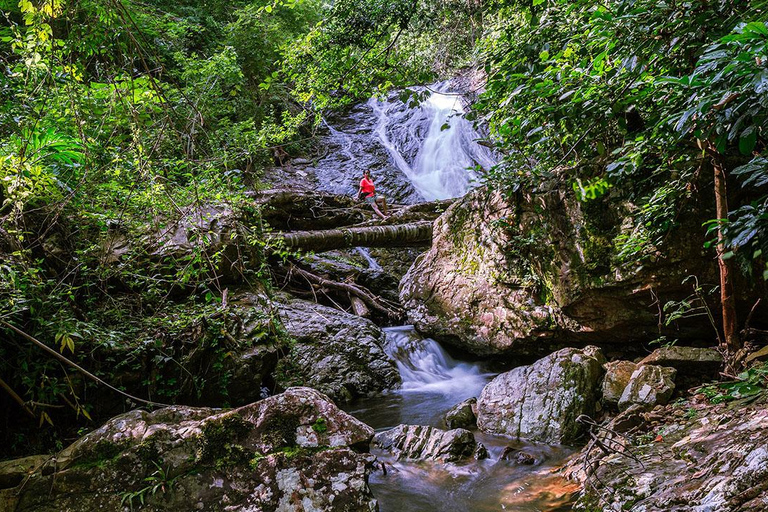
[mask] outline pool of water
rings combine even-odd
[[[487,460],[458,463],[414,462],[398,461],[389,454],[378,451],[373,452],[386,467],[386,473],[378,469],[369,480],[373,493],[379,501],[381,512],[508,511],[528,512],[539,511],[568,511],[579,486],[566,481],[555,472],[573,454],[573,450],[565,447],[516,441],[505,437],[490,435],[475,431],[476,439],[485,445],[491,455]],[[442,417],[451,407],[467,398],[479,396],[483,386],[495,376],[481,363],[456,361],[434,340],[421,338],[410,325],[385,329],[387,336],[387,352],[397,363],[403,381],[402,388],[384,395],[355,402],[345,408],[348,412],[378,431],[386,430],[402,423],[446,428]],[[528,465],[500,458],[507,447],[528,453],[535,462]]]

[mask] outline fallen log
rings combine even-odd
[[[290,249],[300,249],[318,252],[355,247],[401,247],[427,245],[432,241],[432,221],[418,221],[406,224],[366,226],[313,231],[299,231],[284,233],[274,233],[268,236],[268,240],[273,243],[282,240],[286,247]]]

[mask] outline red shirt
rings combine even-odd
[[[365,197],[369,197],[373,196],[375,192],[375,188],[374,183],[369,179],[364,176],[360,183],[360,187]]]

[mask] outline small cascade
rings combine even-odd
[[[362,256],[368,264],[369,270],[379,271],[383,271],[383,268],[381,266],[371,254],[369,249],[364,247],[357,247],[356,252]]]
[[[384,328],[388,342],[386,349],[389,355],[395,360],[402,379],[401,393],[415,392],[445,395],[454,404],[473,396],[477,396],[492,374],[484,373],[479,364],[456,361],[432,338],[423,338],[417,334],[412,326]]]

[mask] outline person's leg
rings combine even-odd
[[[388,215],[388,208],[386,200],[386,197],[382,195],[378,197],[378,201],[377,202],[381,210],[383,211],[384,215]]]
[[[376,201],[375,201],[371,203],[371,205],[376,214],[377,214],[382,218],[386,218],[386,215],[381,212],[377,205]]]
[[[382,218],[383,218],[387,217],[379,210],[375,197],[368,197],[367,199],[366,197],[366,202],[370,204],[373,208],[374,212]]]

